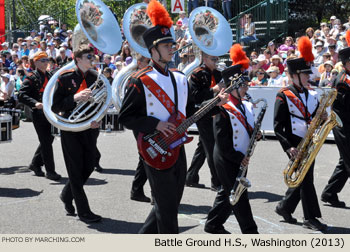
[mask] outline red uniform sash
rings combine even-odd
[[[81,83],[79,88],[76,93],[78,93],[82,91],[87,88],[87,84],[85,79],[83,79],[82,83]]]
[[[211,76],[211,83],[210,88],[213,88],[216,84],[215,78],[213,74]]]
[[[344,84],[345,82],[350,88],[350,79],[348,78],[348,74],[344,73],[343,76],[341,76],[340,80],[343,80]]]
[[[250,135],[252,131],[253,133],[253,129],[249,123],[247,126],[245,119],[241,113],[235,108],[233,107],[228,104],[224,104],[223,107],[235,116],[241,123],[245,128],[247,131],[249,136]]]
[[[147,75],[144,75],[140,77],[140,78],[143,83],[147,88],[160,102],[167,110],[169,113],[171,115],[175,113],[175,105],[174,103],[162,88],[151,78]],[[178,110],[178,114],[184,119],[186,117],[179,111]]]
[[[305,107],[303,104],[300,100],[294,93],[289,90],[284,90],[283,92],[289,99],[298,109],[302,114],[304,118],[310,118],[311,116],[309,112],[308,111],[306,116],[306,112]]]
[[[48,82],[48,79],[45,75],[45,78],[44,83],[42,87],[39,91],[40,93],[44,92],[46,86]]]

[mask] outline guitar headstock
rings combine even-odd
[[[238,75],[232,76],[232,79],[229,86],[226,88],[224,92],[227,93],[231,93],[234,88],[238,88],[241,84],[245,82],[245,81],[242,74]]]

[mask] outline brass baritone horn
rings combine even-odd
[[[319,107],[314,118],[313,118],[311,122],[308,130],[303,140],[299,143],[297,147],[298,151],[298,155],[295,159],[291,159],[288,164],[284,171],[284,180],[286,184],[289,188],[293,188],[297,187],[301,184],[305,177],[311,165],[314,161],[321,147],[322,146],[331,130],[336,126],[342,127],[342,123],[338,115],[333,111],[331,111],[330,115],[326,121],[322,124],[323,120],[321,119],[321,115],[326,111],[327,107],[332,105],[337,95],[337,91],[335,89],[331,89],[327,94],[322,94]]]

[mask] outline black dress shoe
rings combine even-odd
[[[31,164],[28,168],[28,169],[32,170],[35,174],[36,176],[43,177],[45,176],[45,174],[41,169],[41,167],[35,166]]]
[[[148,203],[151,202],[151,199],[143,194],[139,194],[131,193],[130,199],[135,201],[146,202]]]
[[[103,170],[103,169],[99,164],[95,167],[95,171],[100,172],[104,171]]]
[[[327,225],[320,222],[318,219],[314,218],[313,219],[305,220],[304,219],[303,226],[305,228],[306,228],[318,231],[323,231],[327,229]]]
[[[205,185],[204,184],[200,184],[196,182],[194,182],[186,181],[186,186],[191,187],[201,188],[205,188]]]
[[[337,195],[333,197],[327,197],[323,195],[321,195],[321,201],[326,202],[324,203],[329,203],[331,206],[339,208],[345,208],[346,206],[345,202],[341,201],[340,202],[337,196]]]
[[[65,209],[67,213],[67,215],[71,216],[75,216],[75,209],[72,203],[73,202],[69,202],[69,203],[64,200],[62,194],[59,195],[61,196],[59,196],[62,202],[64,203]]]
[[[211,185],[211,188],[210,189],[215,192],[216,192],[220,191],[221,187],[222,186]]]
[[[297,223],[297,219],[293,218],[291,214],[292,213],[289,213],[282,208],[278,206],[277,206],[275,210],[275,212],[279,215],[283,217],[286,222],[291,224],[295,224]]]
[[[56,181],[61,179],[61,175],[60,175],[55,172],[51,173],[47,173],[46,175],[46,178],[52,180]]]
[[[86,223],[90,223],[97,222],[101,221],[102,217],[99,215],[97,215],[91,212],[87,213],[85,213],[81,215],[79,215],[79,219],[84,222]]]
[[[223,227],[221,228],[215,228],[217,229],[210,228],[206,226],[204,228],[205,233],[206,232],[212,234],[232,234],[224,228]]]

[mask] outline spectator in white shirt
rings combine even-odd
[[[317,67],[321,64],[323,63],[323,54],[327,52],[327,49],[324,48],[324,44],[323,41],[320,40],[316,42],[315,47],[315,51],[314,49],[313,53],[315,57],[314,62],[315,67]]]
[[[56,49],[54,44],[51,42],[47,44],[48,48],[46,51],[46,52],[48,55],[48,57],[52,57],[52,58],[56,59],[56,58],[59,54],[58,50]]]
[[[280,71],[278,67],[276,66],[271,66],[266,72],[269,74],[270,78],[269,77],[267,86],[270,87],[282,87],[283,85],[283,79],[281,75],[280,76]]]

